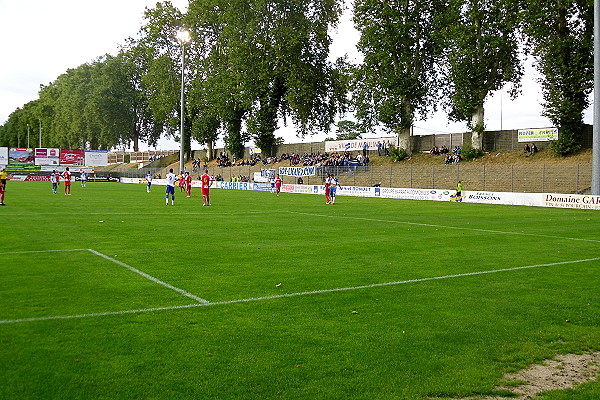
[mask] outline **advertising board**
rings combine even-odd
[[[40,166],[58,166],[60,162],[60,149],[56,148],[35,148],[35,165]]]
[[[61,149],[60,154],[60,165],[67,166],[81,166],[85,165],[85,151],[83,150],[65,149]]]

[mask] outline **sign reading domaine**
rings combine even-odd
[[[279,175],[286,176],[292,176],[296,177],[307,176],[314,176],[316,173],[316,169],[313,165],[308,167],[279,167]]]
[[[532,129],[518,130],[518,142],[526,142],[545,141],[549,141],[558,140],[558,128],[545,128],[543,129]]]

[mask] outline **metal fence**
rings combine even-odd
[[[453,165],[441,165],[431,166],[413,165],[338,167],[318,167],[316,176],[303,177],[303,184],[321,184],[328,172],[337,176],[342,186],[373,186],[410,188],[453,189],[459,179],[463,184],[464,190],[481,191],[524,192],[537,193],[544,192],[567,193],[583,193],[591,187],[592,173],[591,164],[578,164],[478,165],[461,163]],[[263,169],[276,168],[271,165],[256,165],[254,166],[211,167],[209,173],[214,176],[220,175],[225,181],[229,181],[234,177],[246,177],[252,180],[255,172],[259,172]],[[160,175],[164,178],[167,169],[154,169],[142,168],[126,171],[114,176],[143,177],[149,172],[156,176]],[[199,179],[202,170],[191,171],[192,179]],[[297,183],[297,178],[283,177],[285,183]]]

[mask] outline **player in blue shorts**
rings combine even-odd
[[[334,174],[330,174],[332,175],[326,180],[329,182],[329,190],[330,204],[335,204],[336,194],[337,189],[339,185],[339,182],[337,176],[336,178]]]
[[[166,176],[166,204],[168,207],[169,194],[171,194],[171,204],[174,205],[174,201],[175,197],[174,195],[175,191],[175,183],[177,179],[177,176],[173,173],[173,169],[171,168]]]

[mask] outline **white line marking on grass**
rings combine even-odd
[[[153,282],[175,291],[202,304],[208,304],[208,301],[160,280],[146,273],[128,265],[122,262],[92,249],[65,249],[61,250],[48,250],[30,251],[8,252],[2,252],[1,255],[10,254],[27,254],[38,253],[61,252],[67,252],[86,251],[105,259],[118,265],[122,266],[135,273]]]
[[[390,282],[380,283],[350,287],[318,290],[262,297],[236,300],[217,302],[213,302],[208,305],[219,305],[258,301],[290,297],[347,291],[399,285],[455,278],[514,271],[528,269],[578,263],[596,261],[600,260],[600,257],[597,258],[585,259],[542,264],[533,265],[509,268],[475,272],[432,277]]]
[[[94,317],[152,312],[185,309],[192,308],[253,302],[310,295],[339,292],[400,285],[406,284],[473,276],[538,268],[580,263],[586,262],[599,261],[600,257],[596,258],[583,259],[525,266],[492,270],[432,277],[365,285],[349,287],[317,290],[251,298],[214,302],[198,303],[186,305],[119,311],[76,315],[43,317],[8,320],[0,320],[0,324],[6,324],[30,322]]]
[[[20,213],[11,213],[11,216],[73,216],[73,214],[69,212],[26,212]],[[254,214],[258,215],[267,214],[271,214],[266,211],[262,211],[234,212],[213,212],[211,208],[210,215],[213,216],[231,216],[233,217],[250,215]],[[140,213],[122,212],[91,212],[86,214],[86,216],[132,216],[139,217]],[[175,217],[181,216],[184,217],[187,215],[207,215],[207,211],[187,211],[183,214],[170,212],[152,212],[152,215],[163,215]],[[217,205],[212,207],[218,207]],[[164,202],[159,203],[163,204]]]
[[[600,243],[600,240],[589,239],[568,237],[552,235],[537,234],[521,232],[502,231],[478,228],[463,227],[443,225],[433,224],[402,221],[387,220],[371,218],[346,216],[332,215],[298,212],[288,211],[288,213],[302,215],[319,217],[338,218],[358,220],[362,221],[377,222],[396,224],[400,224],[418,226],[449,229],[462,230],[500,234],[504,234],[528,236],[546,238],[561,239],[596,243]]]
[[[32,322],[56,320],[62,320],[83,318],[87,318],[107,316],[143,313],[151,312],[169,310],[192,308],[209,305],[205,304],[194,303],[194,304],[175,306],[162,307],[143,309],[126,310],[120,311],[106,312],[72,315],[28,318],[11,320],[0,321],[0,324],[8,324],[28,322]]]
[[[209,302],[192,294],[181,289],[171,285],[156,278],[146,273],[128,265],[122,262],[92,249],[88,249],[86,250],[94,254],[107,260],[122,266],[139,275],[153,282],[166,287],[179,293],[185,296],[204,304],[208,304]]]
[[[40,253],[57,252],[71,252],[84,251],[88,251],[88,249],[61,249],[63,250],[57,249],[59,250],[47,250],[27,251],[21,251],[5,252],[1,252],[0,254],[4,255],[8,255],[13,254],[11,255],[26,254]]]

